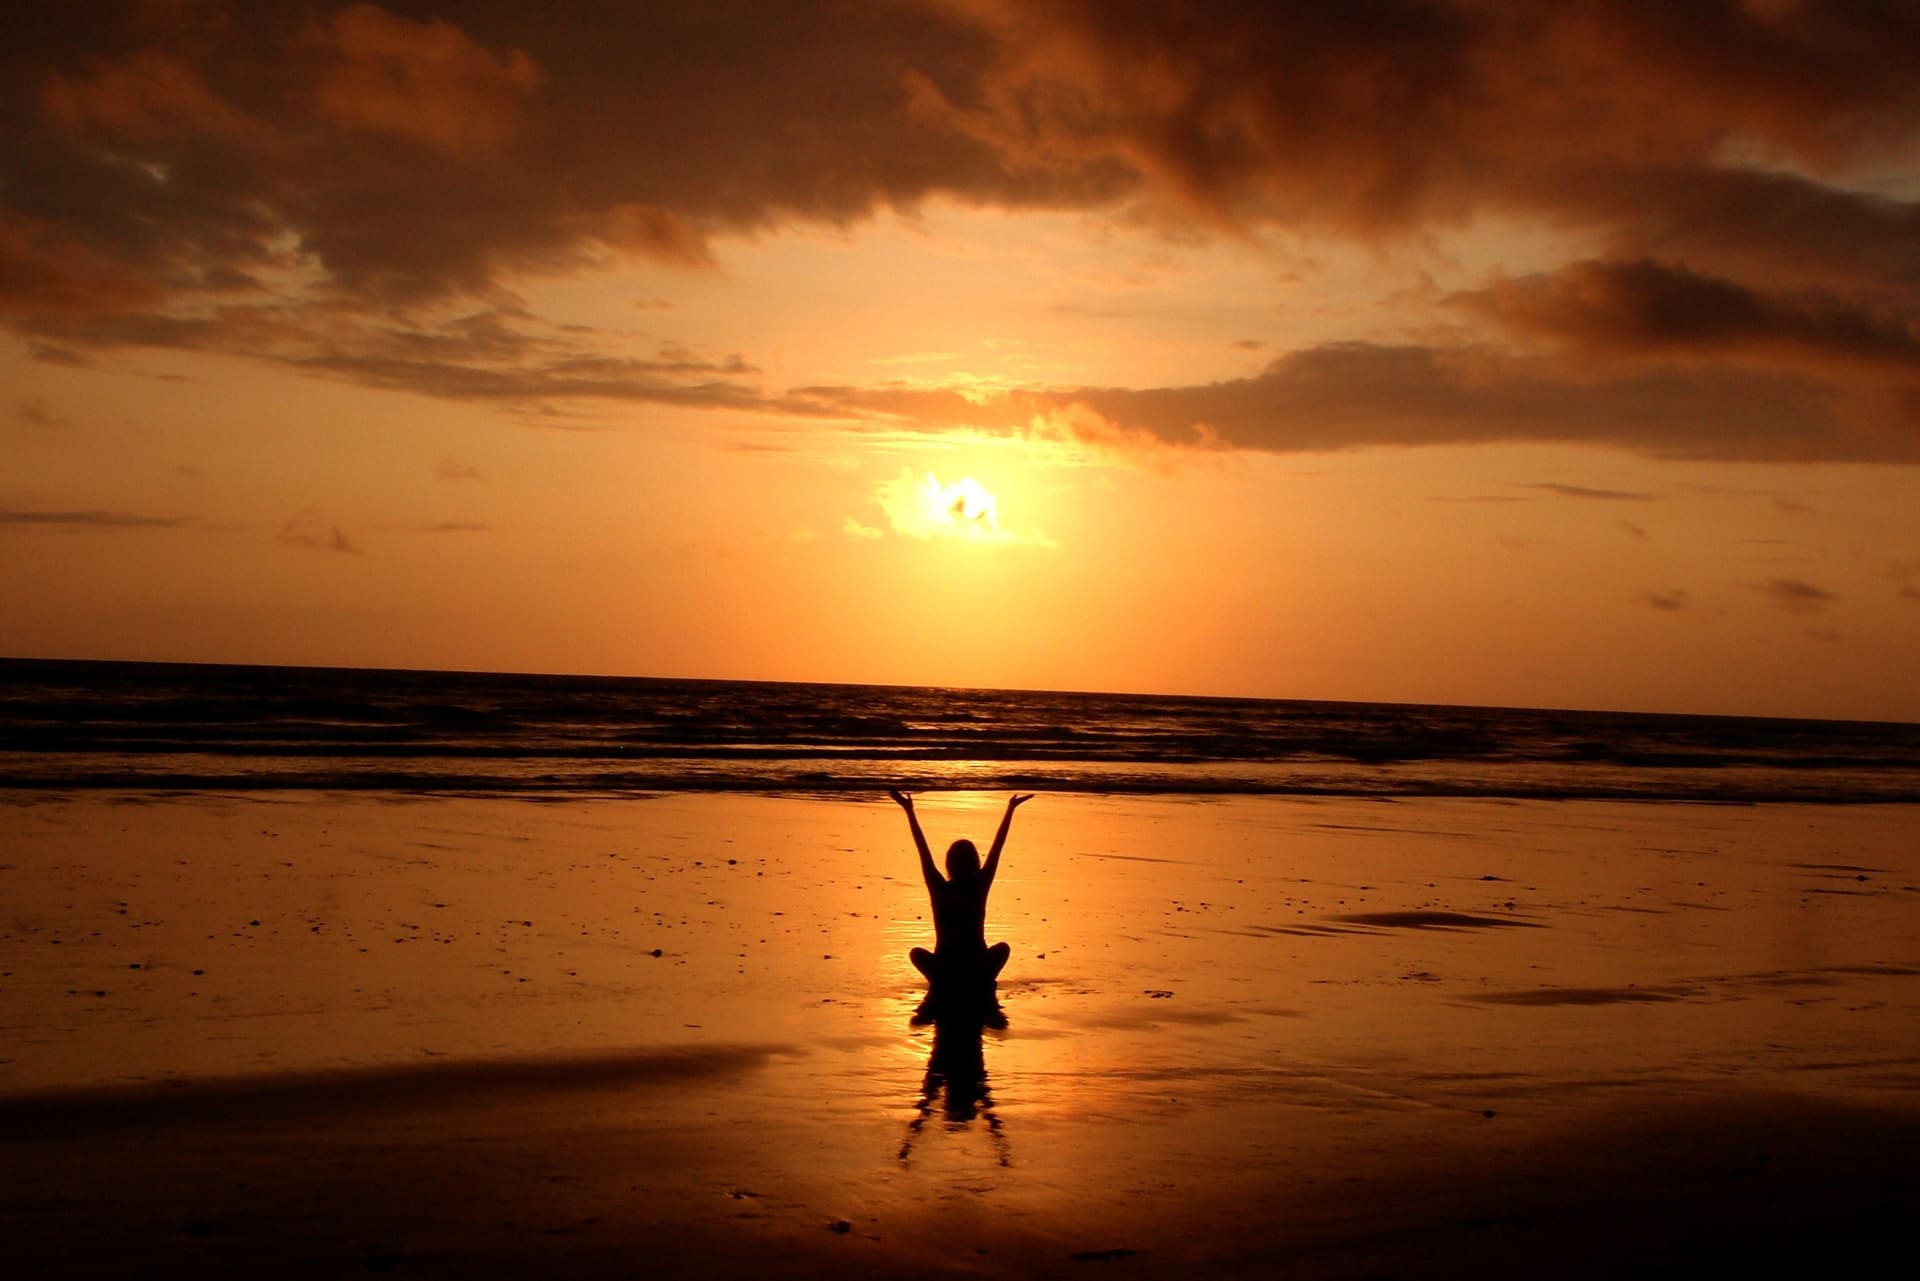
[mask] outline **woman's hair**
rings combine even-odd
[[[949,880],[966,879],[978,875],[981,869],[981,861],[977,849],[970,840],[960,839],[951,844],[946,855],[946,866]]]

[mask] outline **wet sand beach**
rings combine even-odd
[[[913,1025],[922,983],[905,956],[932,932],[900,815],[883,800],[695,795],[562,802],[273,792],[247,796],[23,792],[7,798],[0,887],[0,1236],[25,1273],[388,1275],[1505,1275],[1709,1272],[1793,1258],[1861,1267],[1920,1210],[1920,869],[1908,807],[1044,795],[1021,813],[989,911],[989,937],[1012,943],[1000,1027]],[[990,836],[1000,795],[935,792],[920,803],[931,840]]]

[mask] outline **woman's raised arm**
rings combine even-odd
[[[982,872],[984,884],[990,886],[996,873],[1009,832],[1015,811],[1020,805],[1034,798],[1032,794],[1016,794],[1010,798]]]
[[[930,889],[941,880],[934,864],[927,842],[916,815],[911,795],[896,789],[890,789],[889,795],[906,813],[917,852],[923,877]]]

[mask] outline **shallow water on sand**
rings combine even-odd
[[[989,910],[989,937],[1014,946],[999,992],[1006,1026],[914,1024],[922,983],[905,958],[931,931],[900,815],[885,802],[695,795],[567,803],[282,793],[252,797],[23,795],[6,809],[12,837],[0,868],[0,1110],[16,1143],[158,1125],[205,1137],[231,1125],[274,1131],[296,1152],[349,1117],[411,1153],[496,1149],[487,1195],[637,1232],[630,1191],[764,1235],[845,1222],[847,1235],[950,1263],[985,1231],[1044,1243],[1051,1257],[1110,1248],[1205,1251],[1206,1233],[1284,1211],[1325,1226],[1377,1204],[1352,1190],[1526,1153],[1593,1130],[1594,1117],[1671,1117],[1741,1096],[1855,1109],[1910,1110],[1920,1076],[1920,872],[1906,808],[1267,798],[1224,801],[1046,795],[1021,812]],[[922,799],[930,840],[989,836],[1002,798],[956,792]]]

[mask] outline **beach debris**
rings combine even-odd
[[[849,1220],[842,1219],[830,1220],[826,1225],[828,1230],[838,1234],[846,1234],[850,1232],[852,1226]]]
[[[663,950],[659,948],[653,948],[649,954],[653,957],[658,958],[663,956]]]
[[[1143,1253],[1137,1249],[1121,1247],[1117,1248],[1078,1251],[1069,1256],[1072,1260],[1087,1262],[1110,1262],[1136,1256]]]
[[[1173,991],[1161,989],[1148,989],[1144,992],[1152,999],[1168,999],[1174,996]]]

